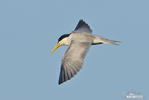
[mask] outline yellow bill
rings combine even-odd
[[[60,45],[60,43],[58,43],[53,49],[51,52],[52,54]]]

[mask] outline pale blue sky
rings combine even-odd
[[[149,0],[72,0],[1,0],[0,3],[0,100],[72,100],[124,100],[123,96],[123,92],[133,90],[139,92],[145,96],[145,99],[149,98],[149,83],[148,79],[149,73],[149,39],[148,41],[149,33]],[[83,19],[89,24],[93,31],[93,33],[100,35],[109,39],[121,41],[120,46],[106,45],[92,46],[85,59],[84,66],[74,78],[61,85],[58,85],[58,80],[60,69],[61,59],[67,47],[60,47],[50,56],[50,52],[57,42],[57,40],[62,34],[71,32],[78,23],[79,19]]]

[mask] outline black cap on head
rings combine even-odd
[[[61,36],[58,40],[58,42],[65,38],[69,36],[71,34],[65,34]]]

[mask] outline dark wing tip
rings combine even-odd
[[[79,24],[86,24],[85,20],[84,22],[83,19],[80,19],[78,23]]]
[[[87,23],[81,19],[81,21],[80,19],[74,31],[75,32],[83,32],[92,33],[92,31]]]
[[[58,84],[60,85],[64,82],[61,81],[60,80]]]
[[[69,69],[69,73],[71,73],[71,75],[68,75],[68,71],[64,70],[61,70],[59,78],[59,82],[58,83],[59,85],[62,84],[62,83],[67,81],[71,79],[76,73],[74,75]]]
[[[66,67],[62,66],[61,69],[59,79],[58,85],[59,83],[59,85],[66,81],[70,80],[73,76],[77,74],[77,73],[80,69],[76,67],[72,68],[70,67],[69,69],[68,66],[64,66]]]

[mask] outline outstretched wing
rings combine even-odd
[[[83,64],[84,58],[91,44],[90,42],[80,42],[72,41],[69,47],[65,53],[63,57],[62,62],[60,74],[59,79],[59,84],[60,84],[68,80],[69,80],[79,71]]]
[[[88,33],[92,33],[92,31],[87,23],[86,23],[82,20],[80,20],[75,29],[73,32],[79,33],[84,32]]]

